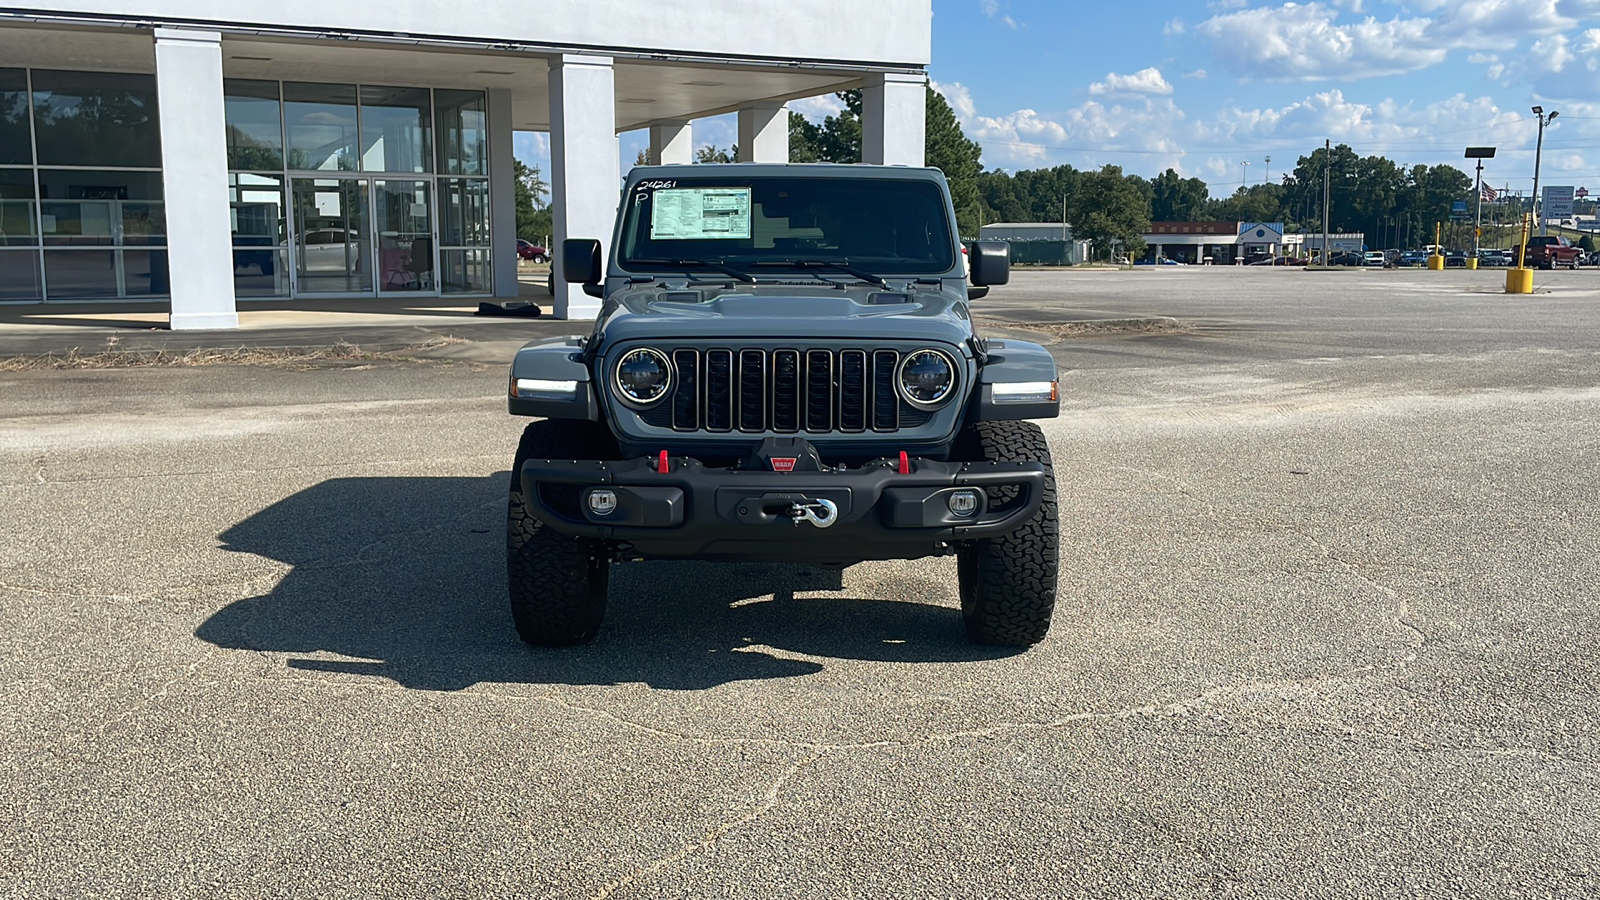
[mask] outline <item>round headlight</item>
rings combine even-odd
[[[952,396],[956,383],[956,371],[954,362],[945,352],[931,349],[919,349],[907,355],[900,364],[897,381],[901,395],[906,401],[919,408],[931,408],[942,404]]]
[[[638,348],[626,352],[617,363],[615,371],[615,386],[621,398],[631,404],[639,406],[651,405],[663,399],[670,389],[672,380],[670,362],[664,354],[651,348]]]

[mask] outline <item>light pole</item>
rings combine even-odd
[[[1270,167],[1271,157],[1267,155],[1264,159],[1264,169],[1263,184],[1270,184]]]
[[[1532,206],[1539,228],[1539,233],[1542,237],[1545,233],[1545,228],[1539,194],[1540,163],[1542,154],[1542,137],[1544,128],[1558,117],[1559,113],[1553,109],[1548,115],[1544,114],[1542,106],[1533,106],[1531,109],[1538,119],[1539,127],[1536,149],[1536,159],[1533,191]]]
[[[1482,217],[1482,202],[1483,196],[1482,183],[1483,159],[1495,157],[1496,147],[1467,147],[1464,158],[1477,160],[1476,173],[1476,180],[1477,198],[1472,259],[1476,261],[1480,248],[1480,244]]]
[[[1242,179],[1241,183],[1242,187],[1247,187],[1248,183],[1247,172],[1248,161],[1242,161],[1241,164]]]

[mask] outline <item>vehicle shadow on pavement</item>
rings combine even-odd
[[[695,691],[731,682],[810,675],[825,668],[815,657],[909,663],[951,663],[1002,658],[1018,652],[968,644],[945,580],[904,579],[896,589],[901,596],[922,594],[951,605],[847,596],[795,597],[795,593],[841,590],[842,572],[798,566],[661,561],[614,566],[607,623],[596,640],[585,646],[556,650],[528,648],[517,639],[507,607],[503,541],[507,472],[486,478],[343,478],[327,480],[271,505],[220,534],[223,550],[262,556],[294,566],[269,594],[233,602],[200,624],[195,636],[222,648],[288,654],[291,669],[382,677],[418,689],[455,691],[483,682],[603,685],[640,682],[662,689]]]

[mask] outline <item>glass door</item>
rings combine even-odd
[[[432,293],[436,291],[431,184],[428,180],[409,180],[375,179],[372,184],[377,227],[379,291],[383,293],[400,292],[417,292]]]
[[[295,293],[302,295],[372,294],[374,263],[368,178],[292,178],[292,195],[295,233],[294,262]]]

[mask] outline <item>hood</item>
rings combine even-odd
[[[617,290],[608,298],[599,323],[607,343],[626,340],[686,338],[853,338],[939,341],[958,345],[972,334],[966,298],[933,285],[915,285],[905,289],[860,285],[840,287],[779,284],[697,284],[670,286],[657,283]]]

